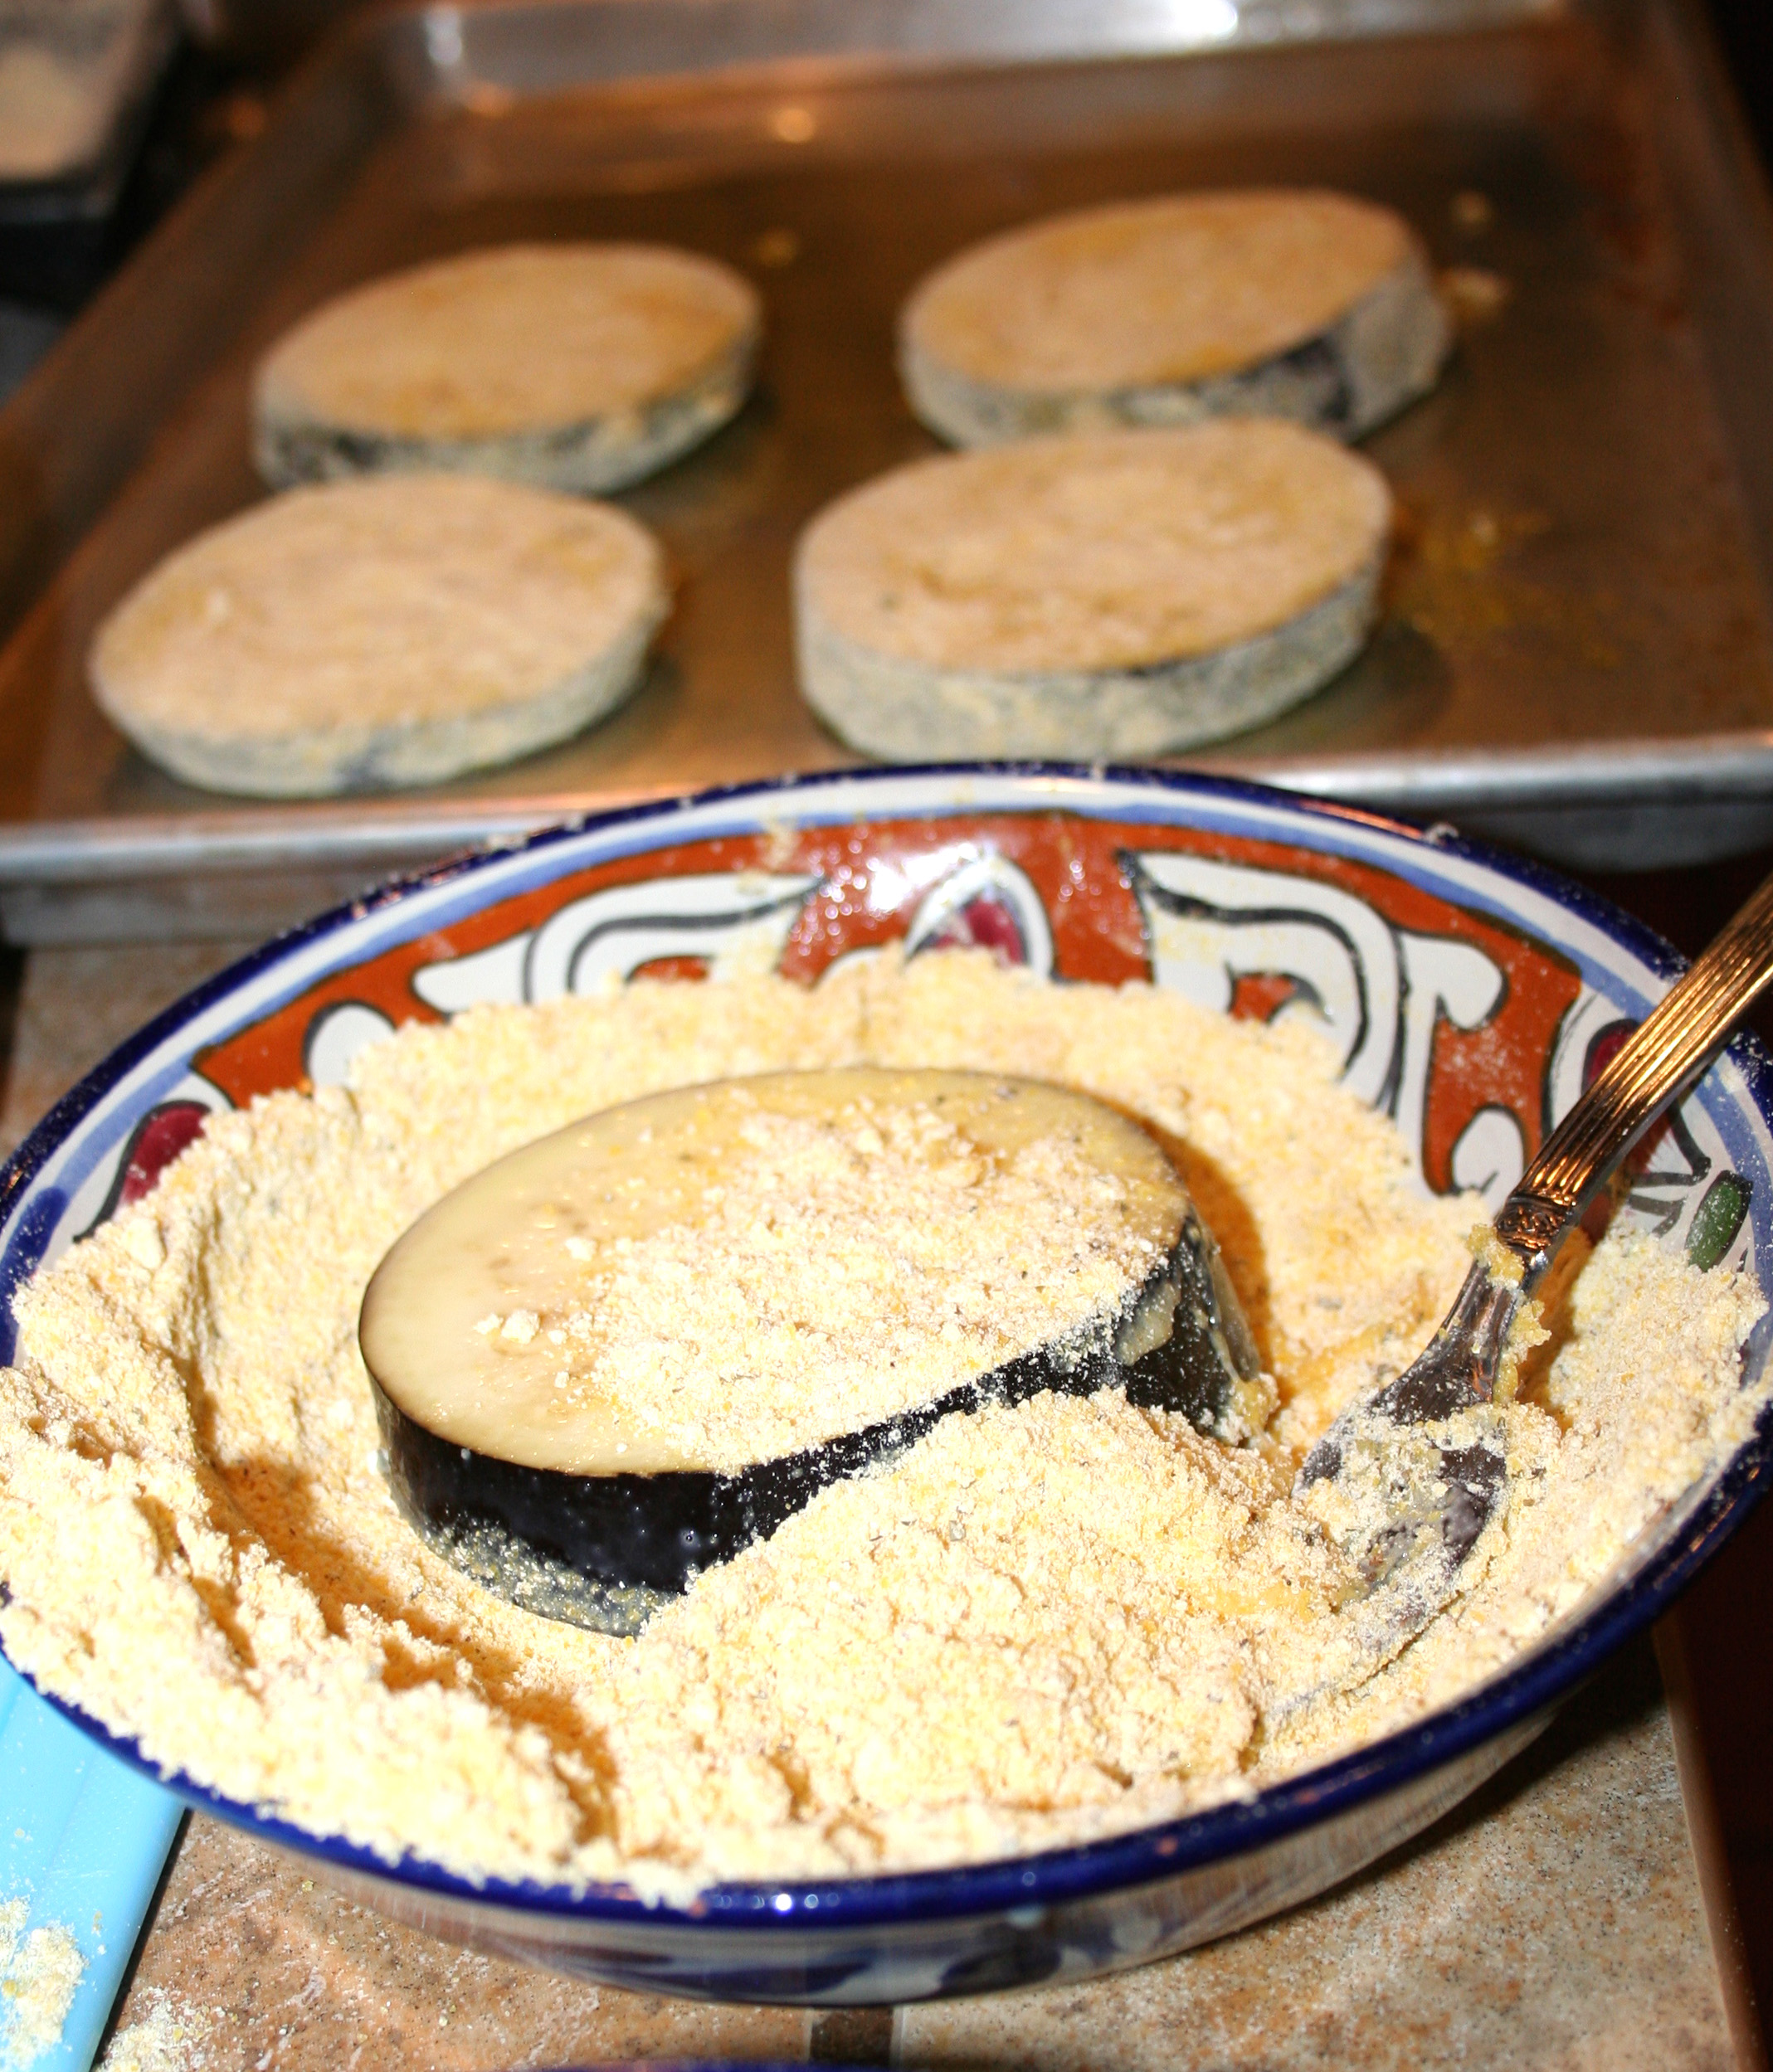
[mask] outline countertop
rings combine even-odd
[[[1094,1983],[895,2011],[818,2013],[668,2001],[553,1977],[430,1940],[332,1892],[306,1868],[199,1814],[184,1828],[119,2013],[110,2063],[148,2072],[297,2072],[373,2065],[473,2069],[706,2055],[923,2066],[1241,2068],[1501,2066],[1685,2071],[1762,2063],[1676,1637],[1665,1630],[1658,1646],[1629,1651],[1565,1710],[1540,1741],[1425,1836],[1322,1900],[1207,1948]],[[2,1153],[116,1039],[246,945],[35,951],[23,964],[0,1121]]]

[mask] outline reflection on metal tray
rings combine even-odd
[[[1394,203],[1423,231],[1469,320],[1439,391],[1368,442],[1395,484],[1404,518],[1382,629],[1366,656],[1306,707],[1199,760],[1365,803],[1495,829],[1571,860],[1622,865],[1715,855],[1773,835],[1773,219],[1712,56],[1683,0],[1604,0],[1570,10],[1506,0],[1069,5],[874,0],[574,0],[568,4],[378,15],[341,35],[299,76],[258,144],[199,188],[0,416],[0,914],[15,941],[234,931],[268,926],[390,869],[573,809],[851,760],[801,707],[793,686],[787,563],[797,529],[829,496],[932,445],[908,415],[892,368],[894,312],[916,278],[961,245],[1008,223],[1103,197],[1213,182],[1324,182]],[[517,766],[422,794],[339,805],[251,805],[190,791],[145,765],[100,719],[82,686],[83,652],[97,618],[163,552],[259,494],[247,458],[246,392],[254,357],[323,296],[386,269],[489,240],[570,236],[663,238],[746,269],[765,294],[769,332],[762,389],[738,420],[698,454],[620,499],[665,538],[681,581],[678,608],[646,687],[608,723]]]

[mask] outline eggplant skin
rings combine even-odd
[[[575,1473],[522,1465],[441,1438],[400,1408],[371,1377],[391,1490],[402,1514],[436,1552],[523,1608],[605,1632],[631,1636],[699,1573],[767,1537],[827,1486],[894,1458],[947,1418],[996,1402],[1013,1405],[1050,1389],[1081,1394],[1122,1387],[1135,1405],[1183,1413],[1201,1430],[1227,1439],[1246,1435],[1244,1399],[1258,1383],[1254,1353],[1210,1233],[1191,1212],[1173,1249],[1118,1315],[1105,1316],[887,1421],[733,1472]],[[1167,1335],[1129,1362],[1120,1350],[1131,1336],[1142,1345],[1152,1333],[1136,1327],[1154,1311],[1168,1316]]]

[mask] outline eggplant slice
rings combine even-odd
[[[396,1502],[427,1544],[477,1580],[529,1611],[613,1634],[629,1636],[703,1570],[767,1535],[830,1484],[891,1459],[947,1417],[1055,1389],[1082,1393],[1123,1386],[1132,1403],[1182,1413],[1201,1430],[1235,1443],[1265,1423],[1269,1389],[1213,1239],[1161,1149],[1138,1126],[1085,1095],[1001,1075],[854,1068],[724,1082],[654,1097],[585,1119],[485,1169],[427,1213],[390,1251],[367,1291],[359,1325]],[[736,1458],[731,1437],[705,1462],[599,1393],[594,1374],[565,1408],[546,1371],[561,1358],[573,1280],[596,1293],[597,1271],[655,1232],[695,1224],[743,1154],[743,1131],[761,1115],[854,1128],[908,1114],[935,1118],[941,1144],[962,1142],[991,1170],[1043,1138],[1058,1137],[1114,1185],[1095,1191],[1125,1259],[1156,1262],[1125,1279],[1118,1301],[1088,1306],[1049,1336],[850,1429],[830,1428],[842,1406],[796,1406],[806,1441]],[[731,1394],[747,1378],[717,1373],[709,1386]]]

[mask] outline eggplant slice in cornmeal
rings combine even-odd
[[[1267,1387],[1213,1243],[1167,1155],[1142,1127],[1089,1096],[1037,1082],[981,1073],[855,1068],[768,1075],[679,1088],[588,1116],[493,1164],[436,1204],[390,1250],[368,1287],[358,1325],[397,1502],[428,1543],[527,1609],[611,1632],[630,1633],[699,1571],[767,1535],[824,1487],[911,1446],[943,1418],[1049,1390],[1123,1386],[1134,1403],[1184,1413],[1201,1428],[1235,1442],[1265,1421]]]

